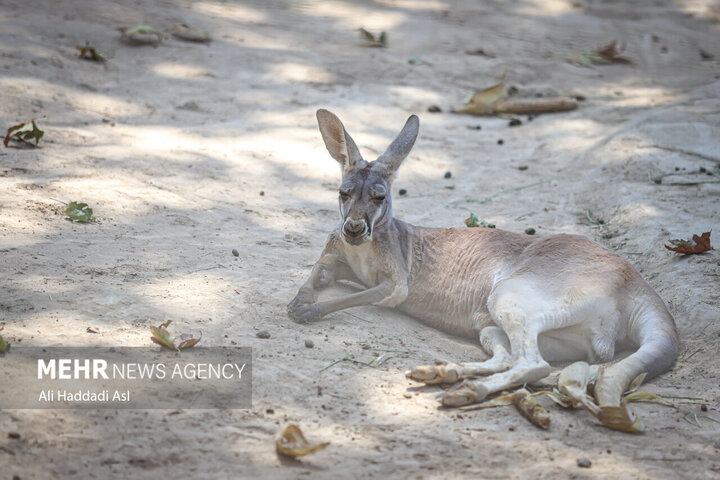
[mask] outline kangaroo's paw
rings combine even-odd
[[[484,400],[490,392],[488,388],[480,382],[466,380],[461,383],[442,393],[437,397],[444,406],[451,407],[458,407],[480,402]]]
[[[321,318],[320,310],[317,303],[305,303],[306,299],[302,298],[299,295],[287,306],[288,314],[295,322],[302,323],[307,323]]]
[[[451,383],[458,381],[461,377],[461,366],[451,363],[442,363],[444,364],[426,365],[416,367],[412,370],[408,370],[405,374],[407,378],[428,384]]]

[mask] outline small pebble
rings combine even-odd
[[[256,337],[263,339],[267,339],[271,337],[270,333],[266,330],[262,330],[256,333]]]
[[[580,102],[585,101],[586,99],[586,97],[582,95],[577,95],[573,96],[573,98]]]
[[[525,233],[528,235],[534,235],[536,232],[534,228],[530,227],[529,227],[525,229]]]
[[[270,408],[268,408],[267,410],[266,408],[266,413],[269,414],[274,414],[274,409]]]
[[[260,196],[264,196],[265,194],[265,192],[264,191],[260,191],[259,194]]]
[[[412,398],[412,395],[408,393],[406,393],[402,396],[404,396],[404,398],[408,399]]]
[[[705,173],[706,171],[707,170],[703,167],[700,167],[699,170],[701,173]]]
[[[581,457],[577,459],[577,463],[578,467],[585,468],[590,468],[592,463],[588,458],[584,457]]]
[[[701,405],[700,409],[701,409],[702,412],[707,412],[708,410],[708,409],[707,405]]]
[[[504,140],[502,139],[498,139],[497,142],[498,145],[502,145],[504,144]]]
[[[312,340],[308,339],[304,342],[306,348],[313,348],[314,346],[314,342]]]
[[[448,171],[446,171],[443,178],[448,179],[452,177],[452,172]]]
[[[20,439],[21,437],[21,435],[17,432],[9,432],[8,434],[8,438],[13,439]]]
[[[405,189],[400,189],[398,193],[402,196],[407,194],[407,190]]]
[[[478,131],[482,130],[482,126],[481,125],[477,125],[473,126],[472,125],[468,125],[467,128],[471,130],[478,130]]]
[[[232,249],[232,254],[236,257],[240,256],[239,255],[239,253],[237,249]]]
[[[431,113],[438,113],[442,112],[441,108],[439,106],[435,105],[432,105],[428,107],[427,111]]]
[[[518,170],[523,171],[528,170],[528,166],[526,165],[520,165],[518,168]]]
[[[533,121],[535,117],[532,115],[528,115],[527,120],[529,122]]]
[[[522,125],[522,121],[520,119],[514,118],[510,120],[508,124],[509,127],[513,127]]]

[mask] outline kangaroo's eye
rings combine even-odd
[[[377,202],[379,202],[379,203],[384,201],[386,197],[384,195],[380,195],[378,196],[374,196],[372,199]]]

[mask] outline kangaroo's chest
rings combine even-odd
[[[345,262],[357,277],[365,286],[370,287],[376,286],[379,282],[378,277],[379,277],[378,258],[375,250],[370,243],[366,243],[357,246],[345,245],[344,252]]]

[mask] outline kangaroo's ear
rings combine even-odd
[[[339,162],[344,176],[349,171],[355,167],[359,163],[364,163],[358,148],[353,140],[347,132],[338,117],[329,111],[324,109],[319,109],[316,114],[320,131],[327,149],[330,154],[335,160]]]
[[[407,156],[411,150],[417,137],[419,129],[419,118],[415,115],[411,115],[408,119],[402,130],[397,137],[383,153],[378,158],[376,162],[385,165],[391,174],[395,172],[402,162]]]

